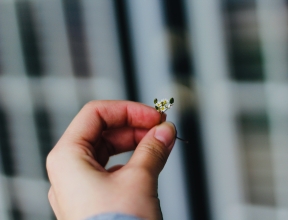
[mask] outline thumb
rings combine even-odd
[[[174,145],[176,136],[176,130],[174,124],[170,122],[164,122],[159,125],[152,128],[144,137],[138,145],[134,153],[129,161],[127,165],[135,166],[140,167],[145,169],[150,173],[158,176],[163,168]]]

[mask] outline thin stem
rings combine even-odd
[[[177,129],[176,132],[176,139],[177,139],[187,144],[190,143],[188,141],[181,138],[177,136]],[[163,123],[162,122],[162,116],[163,112],[160,112],[160,123],[159,124]],[[176,130],[176,127],[175,128]]]
[[[177,139],[183,142],[188,144],[190,142],[188,141],[183,139],[176,136],[176,140]]]

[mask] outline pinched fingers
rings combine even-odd
[[[98,140],[101,136],[103,131],[115,128],[127,127],[149,129],[156,125],[159,121],[159,113],[153,108],[139,103],[127,101],[93,101],[88,103],[87,103],[73,120],[62,137],[60,141],[62,143],[78,143],[90,145],[94,146]]]

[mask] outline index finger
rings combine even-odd
[[[143,104],[129,101],[114,101],[103,100],[99,101],[92,101],[86,104],[80,111],[76,116],[68,127],[61,139],[66,142],[75,143],[83,143],[83,141],[93,146],[100,136],[104,130],[112,128],[127,127],[144,128],[149,129],[158,124],[160,120],[160,116],[158,112],[153,108]]]

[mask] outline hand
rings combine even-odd
[[[137,216],[146,219],[158,219],[162,218],[157,192],[157,182],[158,176],[164,166],[175,141],[176,133],[173,123],[165,122],[159,125],[160,115],[154,108],[137,103],[126,101],[94,101],[86,104],[73,120],[59,141],[47,157],[47,168],[51,186],[48,197],[53,210],[58,220],[81,220],[94,215],[107,212],[118,212]],[[107,171],[104,167],[110,156],[136,149],[127,165],[113,167]],[[165,114],[161,121],[165,120]]]

